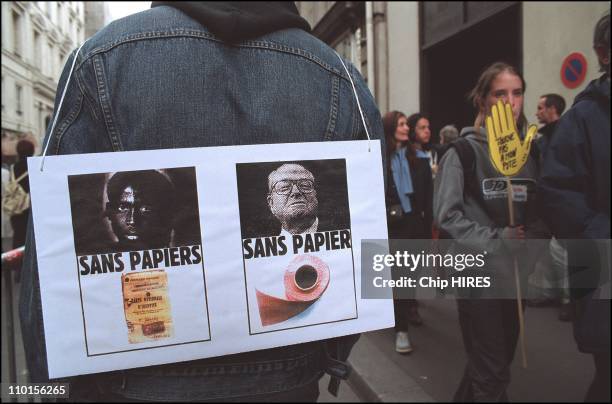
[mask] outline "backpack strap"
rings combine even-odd
[[[14,171],[13,174],[13,178],[15,182],[19,182],[20,181],[26,177],[28,176],[28,171],[26,171],[16,179],[14,179]]]
[[[449,148],[455,148],[456,151],[462,166],[464,181],[464,201],[465,199],[465,194],[468,193],[472,196],[483,210],[487,211],[485,202],[483,196],[476,178],[476,156],[473,147],[466,138],[461,137],[449,144]]]
[[[28,172],[27,170],[21,175],[17,178],[15,178],[14,167],[14,165],[11,165],[10,170],[10,181],[13,182],[18,182],[20,181],[27,176],[28,176]]]
[[[455,149],[460,160],[463,171],[464,183],[464,194],[468,188],[471,188],[471,186],[474,181],[476,167],[475,160],[475,153],[472,147],[469,142],[466,138],[460,138],[450,143],[449,147],[453,148]]]
[[[347,361],[351,350],[359,338],[361,334],[353,334],[334,338],[324,341],[323,348],[326,361],[326,373],[330,375],[330,381],[328,385],[328,391],[335,397],[337,397],[341,380],[347,380],[352,370],[351,366]]]

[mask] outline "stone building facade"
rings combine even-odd
[[[382,114],[392,110],[399,110],[409,114],[420,111],[430,118],[434,141],[441,126],[452,123],[459,127],[472,125],[475,113],[466,96],[482,70],[488,65],[499,60],[515,65],[524,75],[527,85],[524,110],[529,122],[536,123],[535,113],[540,94],[559,93],[570,106],[575,96],[593,79],[600,75],[597,59],[592,48],[592,37],[595,24],[605,12],[610,10],[610,2],[526,2],[510,1],[488,2],[418,2],[414,1],[384,2],[323,1],[319,2],[296,2],[301,15],[312,25],[314,35],[334,48],[358,66],[376,100]],[[567,56],[577,52],[583,55],[587,63],[584,81],[574,88],[567,88],[562,81],[562,64]]]
[[[1,3],[2,12],[2,158],[5,164],[14,160],[16,143],[23,138],[28,138],[35,143],[39,153],[46,128],[52,118],[56,87],[64,64],[68,56],[85,38],[85,2],[68,1],[54,2],[30,2],[10,1]]]

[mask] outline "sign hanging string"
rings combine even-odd
[[[58,107],[53,120],[45,148],[44,148],[41,161],[40,170],[42,173],[44,166],[44,162],[48,148],[50,144],[54,129],[58,119],[61,109],[73,71],[75,66],[78,55],[81,49],[88,39],[80,45],[75,54],[71,68],[62,93]]]
[[[338,57],[347,74],[352,87],[352,88],[356,101],[364,127],[368,141],[368,152],[372,151],[371,150],[371,140],[367,125],[364,116],[356,90],[354,83],[351,76],[341,56],[336,52],[336,54]]]

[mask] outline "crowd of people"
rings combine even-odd
[[[439,143],[430,145],[429,121],[419,112],[408,117],[401,111],[388,112],[383,118],[387,148],[388,186],[386,196],[390,249],[398,245],[393,239],[436,239],[442,234],[458,243],[486,245],[493,254],[488,261],[495,271],[497,288],[461,290],[457,296],[459,322],[468,360],[464,374],[454,396],[454,401],[507,401],[506,389],[510,381],[510,368],[519,336],[519,311],[525,308],[515,298],[500,298],[500,288],[513,290],[515,260],[521,260],[520,282],[524,285],[537,263],[542,273],[531,278],[529,299],[525,299],[526,305],[533,307],[560,305],[559,320],[574,321],[574,333],[580,351],[593,354],[596,373],[585,399],[589,401],[609,401],[610,343],[609,319],[611,302],[602,298],[601,281],[605,281],[605,267],[585,264],[584,249],[594,251],[582,243],[563,243],[564,239],[608,239],[610,235],[610,115],[609,14],[596,23],[593,45],[599,59],[602,75],[577,96],[572,107],[564,115],[565,101],[559,94],[545,94],[540,97],[535,115],[541,125],[525,165],[516,176],[523,185],[506,185],[491,160],[485,122],[499,100],[510,105],[519,138],[525,138],[528,124],[523,110],[526,82],[516,67],[500,62],[488,66],[481,74],[469,96],[476,111],[474,126],[462,128],[460,136],[451,124],[440,130]],[[408,335],[408,324],[419,325],[423,322],[417,311],[416,299],[402,299],[395,296],[396,339],[395,348],[398,353],[405,354],[414,351]],[[513,198],[511,213],[505,198],[486,198],[485,183],[497,180],[505,192],[519,192],[519,187],[525,186],[525,197]],[[526,239],[550,239],[549,252],[541,264],[531,258],[538,253],[530,251]],[[586,267],[590,272],[588,284],[572,285],[576,272]]]
[[[524,138],[528,125],[524,109],[525,80],[517,67],[497,61],[484,69],[468,97],[475,110],[474,125],[460,129],[446,124],[439,133],[439,142],[432,143],[431,123],[426,114],[390,111],[381,118],[363,80],[353,71],[368,122],[372,122],[372,132],[384,132],[387,182],[385,194],[389,240],[449,238],[455,241],[478,240],[493,246],[495,272],[512,279],[516,256],[530,257],[525,239],[551,239],[549,260],[532,284],[543,293],[525,303],[531,306],[560,304],[560,319],[574,322],[574,334],[580,350],[593,355],[596,373],[585,399],[609,401],[610,341],[609,327],[610,301],[599,297],[598,280],[577,292],[572,286],[572,271],[581,266],[576,248],[563,243],[564,239],[610,239],[610,51],[608,14],[596,24],[593,43],[603,75],[577,96],[566,112],[564,98],[554,93],[541,95],[535,116],[542,126],[519,176],[525,189],[525,198],[514,200],[512,213],[505,198],[484,198],[484,183],[501,178],[490,159],[485,120],[499,100],[510,105],[518,136]],[[75,399],[144,399],[131,380],[146,380],[147,386],[156,386],[146,399],[187,399],[203,397],[217,388],[205,380],[206,369],[275,360],[281,368],[297,358],[312,357],[319,361],[324,349],[323,362],[277,373],[279,389],[266,388],[264,373],[239,375],[217,398],[236,398],[281,401],[317,400],[319,375],[328,365],[329,359],[345,360],[353,344],[337,340],[324,347],[314,343],[225,357],[220,366],[207,360],[123,372],[118,376],[112,372],[96,380],[87,377],[75,378]],[[519,312],[523,309],[516,298],[499,298],[494,287],[485,293],[467,288],[456,302],[467,359],[465,371],[455,394],[454,401],[506,401],[512,363],[519,336]],[[200,51],[211,55],[220,66],[233,66],[237,59],[221,43],[257,37],[282,29],[303,28],[306,23],[293,7],[276,13],[255,4],[244,16],[265,15],[262,25],[275,27],[271,32],[247,25],[238,33],[226,31],[222,25],[209,28],[222,40],[215,44],[202,43]],[[33,312],[41,304],[36,290],[36,264],[33,252],[26,260],[22,315],[28,362],[33,381],[46,380],[44,340],[40,319]],[[64,137],[61,153],[91,152],[105,148],[115,150],[118,139],[104,136],[106,128],[93,123],[92,117],[80,116]],[[395,350],[402,355],[413,351],[408,328],[429,321],[420,315],[418,300],[395,297]],[[302,137],[317,130],[288,118],[277,127],[251,125],[255,143],[317,140]],[[328,112],[312,107],[307,114],[331,135],[341,128],[363,136],[365,132],[353,108],[340,108],[328,123]],[[153,14],[173,25],[208,24],[211,16],[223,19],[216,7],[181,11],[193,14],[193,21],[162,4],[154,5]],[[29,194],[25,158],[34,154],[34,145],[24,140],[17,145],[19,160],[8,172],[7,182],[16,181]],[[11,215],[14,248],[26,244],[26,226],[30,207]],[[218,110],[219,116],[242,116],[245,128],[271,113],[263,103],[252,111]],[[149,137],[122,138],[126,151],[167,144],[154,137],[163,134],[152,129]],[[286,106],[287,117],[300,105],[318,105],[319,95],[328,91],[306,91]],[[116,47],[117,60],[139,60],[148,50],[137,40],[131,49]],[[182,138],[176,147],[226,145],[225,141],[211,136],[204,138]],[[181,386],[186,393],[175,392],[165,372],[179,371],[191,375]],[[312,193],[308,178],[302,183],[288,184],[288,192]],[[245,104],[267,89],[243,85]],[[304,65],[281,57],[276,62],[290,72]],[[314,46],[306,36],[284,38],[306,48]],[[189,55],[169,42],[161,48],[182,58]],[[63,74],[60,86],[69,86],[68,103],[78,90]],[[257,54],[244,49],[232,49],[257,64]],[[252,74],[262,76],[256,81],[281,79],[264,70]],[[146,80],[123,70],[117,80]],[[269,197],[268,204],[274,213],[282,191]],[[335,54],[321,50],[325,63],[335,64]],[[316,83],[319,71],[305,69],[302,73]],[[283,166],[283,170],[306,171],[302,166]],[[140,103],[129,103],[127,109],[141,109]],[[74,142],[77,133],[92,137]],[[162,99],[167,95],[154,93],[149,97]],[[148,120],[161,124],[156,116],[150,115]],[[200,74],[198,67],[193,69],[194,78]],[[328,354],[331,345],[338,355]],[[189,391],[196,391],[202,394],[191,397]],[[276,93],[264,94],[273,100]],[[78,68],[89,68],[82,61]],[[240,99],[228,105],[240,105]]]

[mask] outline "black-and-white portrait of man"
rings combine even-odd
[[[197,245],[201,243],[198,203],[195,169],[192,167],[152,170],[124,171],[109,173],[76,175],[68,177],[76,255],[156,249],[186,245]]]
[[[350,228],[345,159],[333,159],[331,160],[299,161],[260,163],[246,163],[237,165],[237,174],[241,223],[243,238],[284,235],[288,236],[298,234],[344,229]]]
[[[167,247],[170,243],[174,212],[174,187],[169,178],[154,170],[136,172],[122,172],[114,174],[108,182],[107,187],[108,202],[106,204],[105,215],[110,221],[112,230],[117,240],[116,250],[123,251],[138,250]]]
[[[318,202],[314,176],[309,170],[298,164],[283,164],[268,175],[268,193],[267,202],[274,217],[280,222],[282,231],[291,234],[311,233],[317,231],[319,220],[317,216],[318,212]]]

